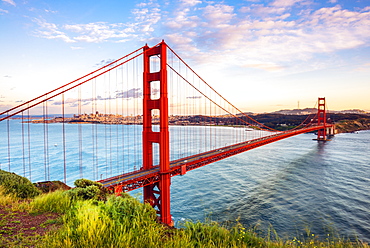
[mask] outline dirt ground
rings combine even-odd
[[[0,247],[11,247],[14,245],[26,247],[33,247],[32,243],[37,242],[37,238],[38,239],[47,232],[59,226],[58,222],[58,218],[60,215],[54,213],[30,214],[26,212],[14,211],[11,210],[10,206],[6,207],[0,207]]]

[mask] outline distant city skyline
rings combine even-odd
[[[192,0],[170,1],[166,0],[132,1],[50,1],[34,1],[0,0],[1,57],[0,62],[0,112],[35,97],[88,73],[93,70],[146,44],[152,46],[164,39],[202,78],[242,111],[258,113],[297,108],[313,108],[318,97],[325,97],[329,110],[360,109],[370,111],[370,2],[366,0],[347,1],[343,0],[278,0],[210,1]]]

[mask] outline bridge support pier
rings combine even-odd
[[[144,186],[144,201],[149,203],[156,209],[162,223],[171,226],[173,225],[172,217],[170,213],[170,190],[171,178],[169,172],[170,159],[169,152],[168,108],[167,75],[167,47],[163,40],[159,45],[151,48],[144,46],[143,98],[143,132],[142,136],[143,140],[143,170],[149,170],[153,168],[153,143],[159,144],[159,155],[160,177],[160,182]],[[152,110],[159,110],[160,122],[160,128],[159,132],[154,132],[152,128]],[[152,95],[151,82],[159,82],[160,88],[160,97],[156,100]],[[159,71],[151,71],[151,63],[157,60],[150,61],[152,57],[160,59],[160,67]]]

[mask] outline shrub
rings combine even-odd
[[[74,183],[76,187],[66,192],[73,200],[81,199],[84,200],[92,199],[95,200],[106,200],[106,197],[107,193],[106,189],[101,186],[103,185],[97,182],[86,179],[77,179]]]
[[[18,197],[21,198],[32,198],[40,194],[40,192],[27,178],[19,176],[19,175],[1,170],[0,171],[0,185],[4,186],[5,191],[3,192],[6,194],[13,194]]]
[[[85,188],[89,186],[96,186],[100,189],[102,188],[102,184],[91,180],[85,179],[77,179],[74,183],[75,186],[81,188]]]

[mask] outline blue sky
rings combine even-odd
[[[210,84],[224,96],[244,111],[265,112],[298,107],[298,100],[301,108],[314,107],[317,97],[326,97],[329,110],[358,109],[370,110],[370,0],[265,0],[219,1],[185,0],[177,1],[156,0],[144,1],[68,1],[0,0],[0,110],[4,110],[20,101],[28,100],[94,70],[100,61],[118,58],[145,44],[154,45],[163,39],[181,56]]]

